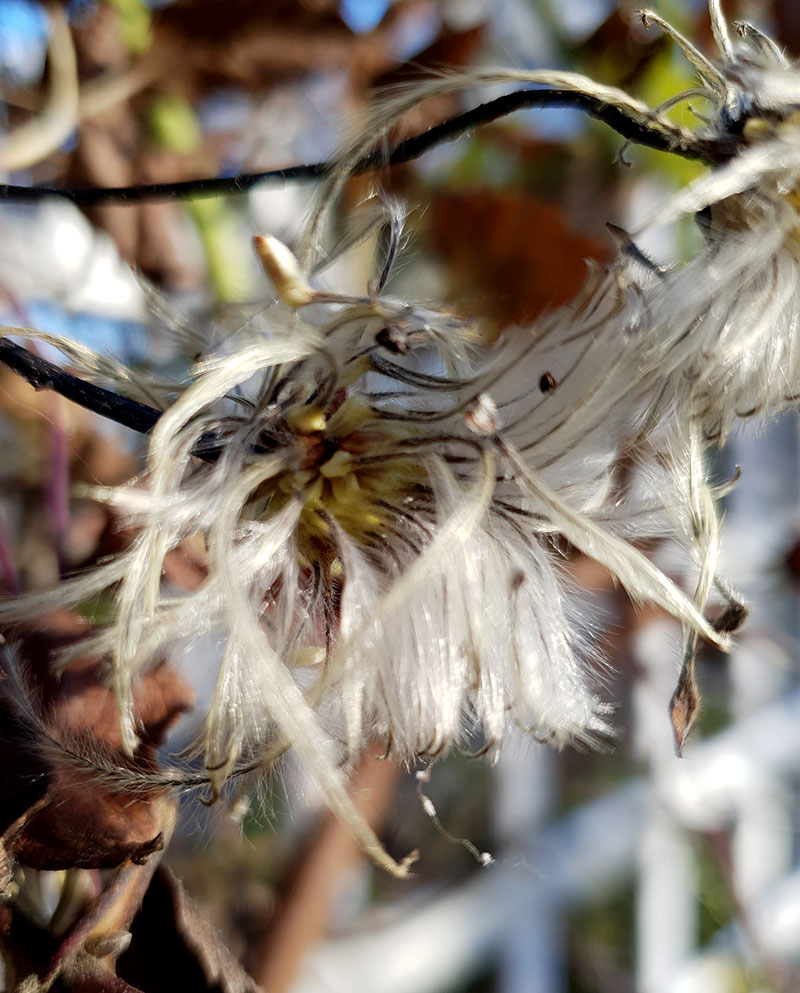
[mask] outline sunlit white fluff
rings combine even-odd
[[[121,707],[126,744],[136,746],[130,691],[136,678],[181,638],[216,639],[221,649],[220,670],[203,731],[190,752],[202,757],[215,793],[232,776],[267,765],[282,748],[292,747],[317,778],[332,809],[350,824],[367,852],[392,871],[400,872],[355,810],[347,794],[346,769],[368,741],[379,741],[400,760],[439,755],[479,734],[491,749],[511,723],[558,744],[603,733],[607,711],[588,666],[586,632],[560,570],[559,536],[603,563],[634,597],[655,600],[707,639],[726,645],[697,607],[624,538],[660,535],[665,526],[658,500],[634,500],[617,481],[617,467],[640,423],[649,380],[641,377],[638,326],[651,273],[630,259],[597,276],[576,303],[542,321],[536,332],[512,330],[493,348],[479,348],[470,328],[447,313],[379,295],[357,298],[312,290],[284,246],[261,239],[278,290],[293,306],[277,301],[227,349],[200,361],[152,431],[145,489],[135,486],[90,491],[140,528],[129,549],[95,573],[64,584],[57,592],[0,608],[6,616],[80,600],[114,588],[114,621],[78,649],[106,654]],[[163,558],[182,541],[199,532],[208,546],[209,577],[193,592],[170,590],[162,582]]]
[[[717,3],[711,3],[712,23],[721,58],[717,64],[708,60],[653,13],[643,15],[669,32],[694,64],[713,113],[708,125],[697,132],[703,138],[735,141],[739,149],[727,164],[716,168],[654,210],[634,236],[655,225],[670,223],[687,214],[698,214],[705,242],[690,263],[662,274],[659,287],[649,297],[649,319],[653,345],[661,357],[663,374],[657,405],[660,412],[675,406],[690,410],[708,441],[722,443],[738,418],[772,414],[795,402],[800,394],[800,268],[800,224],[798,186],[800,182],[800,72],[770,39],[749,25],[739,25],[740,40],[734,45]]]
[[[718,0],[710,0],[709,11],[718,57],[708,57],[655,12],[642,11],[643,20],[667,32],[696,70],[699,85],[654,109],[624,93],[573,73],[543,70],[530,73],[491,69],[437,77],[383,100],[341,156],[340,166],[327,181],[303,248],[303,258],[313,258],[327,211],[350,171],[407,109],[429,96],[503,83],[548,85],[596,96],[633,119],[644,122],[675,147],[715,148],[730,160],[660,205],[632,235],[631,246],[644,231],[698,214],[704,242],[689,263],[635,275],[643,306],[628,330],[639,337],[637,383],[651,382],[649,431],[679,408],[701,424],[705,440],[722,444],[738,418],[773,414],[800,397],[798,329],[798,260],[800,256],[800,72],[772,40],[750,24],[738,22],[732,35]],[[705,97],[708,122],[690,135],[663,116],[668,106]],[[618,270],[627,279],[624,260]]]
[[[692,657],[698,636],[727,645],[702,614],[715,574],[719,530],[702,465],[703,439],[723,439],[735,417],[780,406],[798,391],[795,175],[800,162],[793,119],[780,115],[772,124],[750,128],[751,147],[664,206],[654,224],[711,206],[707,241],[694,260],[680,269],[661,271],[629,247],[608,270],[594,275],[576,301],[527,330],[510,330],[493,349],[479,347],[469,326],[443,311],[376,292],[360,298],[314,289],[303,264],[273,239],[259,239],[258,250],[280,298],[219,351],[198,361],[187,385],[150,381],[83,349],[67,351],[86,372],[162,409],[149,449],[145,487],[91,490],[140,529],[129,549],[94,573],[0,611],[8,617],[114,590],[114,621],[80,648],[107,655],[129,749],[137,742],[130,703],[133,681],[179,639],[214,639],[220,645],[221,664],[205,725],[189,754],[202,757],[214,794],[231,778],[267,766],[282,749],[292,747],[318,780],[327,801],[379,863],[401,874],[347,797],[347,769],[367,742],[378,741],[401,760],[438,755],[479,735],[492,748],[511,723],[558,744],[604,732],[607,712],[590,669],[591,650],[560,566],[560,538],[603,563],[632,596],[657,602],[687,624],[687,657]],[[715,4],[715,35],[725,53],[722,68],[688,49],[716,112],[710,129],[721,131],[761,107],[746,88],[762,77],[773,109],[795,84],[793,73],[760,35],[747,60],[736,54]],[[667,532],[665,504],[696,558],[700,573],[693,603],[628,541]],[[353,164],[405,107],[431,92],[498,80],[498,74],[475,74],[460,81],[444,78],[392,103],[343,157],[311,226],[305,257],[312,258],[326,207]],[[670,490],[637,500],[620,480],[620,461],[642,452],[667,424]],[[209,575],[195,591],[169,590],[161,580],[164,557],[196,533],[207,542]],[[540,74],[533,81],[585,89],[644,119],[647,107],[572,74]]]

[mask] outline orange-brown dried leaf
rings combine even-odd
[[[48,456],[51,446],[50,437],[55,429],[65,432],[69,443],[70,479],[97,484],[115,485],[131,477],[137,469],[136,458],[113,441],[97,432],[98,418],[83,408],[47,390],[37,390],[16,373],[3,366],[0,370],[0,413],[13,425],[15,444],[4,451],[4,476],[13,475],[26,485],[40,486],[44,475],[49,471]],[[37,352],[36,343],[28,343],[27,347]]]
[[[573,299],[585,281],[587,257],[602,260],[608,257],[609,247],[572,231],[561,208],[515,193],[483,189],[449,194],[440,193],[432,198],[430,236],[434,248],[446,261],[450,278],[450,295],[471,311],[504,325],[529,322],[543,311]]]
[[[85,774],[67,767],[55,766],[44,807],[28,818],[22,831],[13,843],[11,849],[16,859],[23,864],[38,869],[57,869],[80,868],[89,869],[114,868],[128,861],[140,864],[165,846],[164,812],[161,808],[164,796],[142,798],[96,785]]]

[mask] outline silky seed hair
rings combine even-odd
[[[521,77],[516,73],[477,73],[435,80],[382,106],[328,179],[297,256],[273,237],[258,237],[254,244],[276,299],[220,347],[198,358],[185,382],[169,384],[50,335],[86,375],[163,411],[151,434],[145,475],[125,487],[83,489],[137,529],[135,539],[118,557],[54,590],[0,605],[0,618],[16,618],[106,595],[114,616],[76,649],[106,658],[128,752],[138,745],[131,688],[186,635],[220,644],[220,667],[204,725],[187,751],[214,799],[230,781],[250,777],[291,747],[313,775],[329,805],[379,864],[402,876],[411,862],[390,859],[347,795],[347,774],[366,744],[379,742],[401,762],[435,758],[480,737],[492,753],[512,725],[550,742],[593,741],[608,732],[608,708],[597,680],[596,652],[562,567],[564,541],[600,562],[634,599],[656,602],[686,625],[684,668],[692,662],[701,638],[727,650],[731,640],[704,616],[716,576],[719,530],[703,457],[751,407],[769,414],[795,396],[796,253],[794,71],[763,35],[747,30],[742,51],[711,4],[720,64],[708,59],[655,15],[648,18],[669,32],[694,64],[714,112],[704,137],[724,136],[745,117],[743,151],[653,214],[653,226],[708,207],[711,217],[703,246],[688,264],[672,268],[652,263],[623,232],[617,260],[592,274],[578,299],[527,329],[509,329],[494,347],[481,346],[472,323],[443,308],[387,294],[389,272],[403,239],[400,209],[382,208],[386,250],[363,297],[323,286],[325,220],[354,165],[404,110],[430,94]],[[686,142],[692,138],[630,96],[571,74],[534,72],[525,79],[592,94]],[[633,543],[667,535],[693,553],[699,573],[692,598],[679,590]],[[168,553],[199,534],[208,549],[208,577],[192,592],[165,587],[161,569]],[[657,485],[621,484],[620,465],[655,464]]]
[[[311,287],[294,255],[272,238],[259,238],[256,247],[279,298],[234,346],[200,360],[152,430],[145,486],[84,489],[139,530],[128,549],[95,573],[64,584],[59,590],[0,607],[6,618],[108,592],[115,603],[113,620],[77,649],[106,656],[122,716],[124,745],[132,752],[137,744],[131,692],[136,680],[186,635],[219,641],[222,660],[204,726],[186,757],[201,759],[214,797],[229,779],[271,763],[279,751],[291,746],[312,772],[332,809],[350,825],[366,851],[391,871],[403,874],[409,865],[390,860],[347,796],[347,772],[367,742],[380,741],[397,759],[435,758],[481,734],[491,751],[511,724],[558,745],[607,733],[607,709],[589,665],[592,653],[553,539],[562,538],[602,562],[635,598],[655,600],[720,647],[727,644],[694,605],[628,540],[663,534],[666,518],[656,501],[627,498],[612,485],[623,438],[633,430],[643,391],[634,374],[638,338],[626,330],[639,310],[648,273],[625,260],[594,281],[574,304],[542,321],[536,332],[515,330],[480,356],[472,327],[450,313],[387,296],[353,297]],[[193,592],[165,589],[161,573],[166,554],[197,533],[208,546],[209,577]]]
[[[700,425],[705,442],[721,446],[739,420],[755,417],[767,418],[796,403],[800,392],[800,346],[798,342],[798,297],[800,142],[800,73],[772,40],[751,25],[739,22],[733,39],[717,2],[710,4],[719,61],[698,60],[696,50],[661,19],[647,11],[642,16],[667,31],[694,65],[713,111],[699,133],[712,142],[736,134],[740,153],[661,204],[631,236],[634,240],[648,230],[694,214],[703,236],[703,245],[689,263],[665,272],[650,300],[650,320],[664,372],[654,410],[661,416],[667,407],[686,409]]]

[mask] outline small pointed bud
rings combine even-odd
[[[673,731],[675,752],[678,757],[682,757],[684,746],[697,714],[700,702],[700,694],[697,686],[694,669],[694,658],[690,657],[685,661],[680,674],[678,684],[669,705],[669,711]]]
[[[293,308],[305,306],[314,300],[316,293],[308,283],[303,274],[297,259],[287,246],[272,236],[255,235],[253,239],[255,249],[264,271],[272,283],[281,302]]]

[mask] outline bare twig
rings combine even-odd
[[[593,94],[551,87],[514,91],[447,120],[388,149],[369,153],[355,166],[354,173],[363,173],[413,160],[445,141],[452,140],[473,129],[522,109],[567,107],[579,110],[607,125],[629,142],[711,164],[719,164],[732,158],[740,147],[736,136],[704,137],[673,125],[637,117],[606,103]],[[0,199],[32,202],[56,195],[83,206],[95,206],[107,203],[131,204],[147,200],[161,200],[243,194],[257,184],[315,179],[327,175],[335,166],[335,161],[325,161],[260,172],[171,183],[145,184],[111,188],[31,187],[0,184]]]
[[[148,434],[159,420],[162,411],[77,377],[45,359],[7,339],[0,338],[0,362],[6,365],[36,389],[52,390],[67,399],[105,418],[142,434]],[[201,438],[193,451],[194,456],[212,464],[218,459],[221,451],[221,443],[212,432]]]

